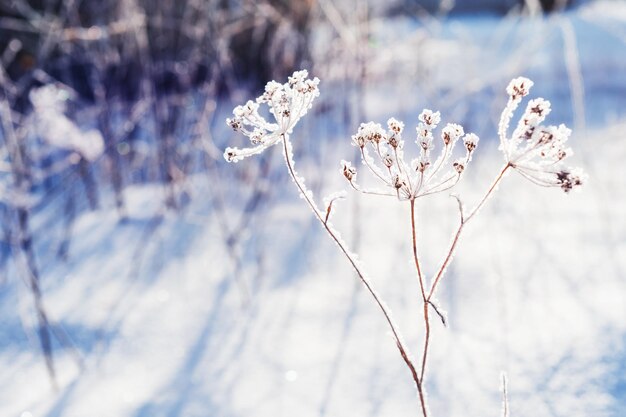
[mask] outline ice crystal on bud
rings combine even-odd
[[[394,161],[391,155],[390,154],[386,154],[383,158],[383,163],[387,168],[391,168],[393,166],[394,162]]]
[[[467,151],[471,153],[476,147],[478,143],[479,139],[479,137],[475,134],[471,133],[466,135],[465,136],[463,140]]]
[[[586,179],[585,174],[579,169],[572,170],[574,171],[563,170],[556,173],[557,184],[564,192],[568,193],[576,187],[582,186]]]
[[[516,127],[510,137],[507,132],[510,120],[521,101],[522,97],[528,94],[533,82],[522,76],[511,81],[506,91],[510,96],[507,105],[502,113],[499,125],[500,147],[508,164],[522,175],[536,184],[548,187],[559,187],[567,192],[583,184],[584,175],[580,171],[561,168],[563,160],[573,152],[565,146],[571,134],[571,130],[564,125],[555,126],[551,125],[547,126],[541,125],[551,111],[551,106],[550,102],[542,98],[533,99],[529,101]]]
[[[534,84],[530,79],[523,77],[517,77],[510,82],[506,89],[506,90],[509,95],[513,100],[517,100],[527,95],[530,89]]]
[[[442,130],[442,139],[445,145],[450,145],[448,144],[453,143],[460,138],[464,134],[464,130],[462,126],[456,124],[448,123]]]
[[[464,171],[465,167],[465,159],[459,159],[453,163],[453,166],[457,173],[461,174]]]
[[[253,147],[241,149],[228,147],[224,153],[225,159],[230,162],[236,162],[246,157],[260,153],[269,147],[281,141],[283,135],[289,135],[298,122],[310,109],[315,98],[319,96],[319,78],[309,79],[307,70],[295,71],[288,79],[288,83],[282,84],[272,80],[266,84],[264,93],[254,101],[248,101],[245,105],[241,105],[234,108],[233,117],[226,120],[227,124],[236,131],[240,131],[248,137]],[[260,104],[266,104],[269,109],[269,113],[273,116],[275,122],[269,122],[259,114]]]
[[[440,112],[433,112],[432,110],[428,109],[424,109],[420,115],[418,116],[419,120],[425,124],[434,128],[439,124],[441,119],[440,114]]]
[[[378,144],[384,139],[386,139],[386,132],[379,123],[368,122],[370,123],[361,123],[361,124],[356,135],[353,136],[353,143],[357,143],[357,146],[362,147],[369,142],[372,142]]]
[[[397,135],[401,134],[404,128],[404,123],[394,118],[390,118],[387,123],[388,127],[390,131]]]
[[[352,167],[351,163],[347,161],[343,160],[341,162],[342,171],[342,175],[350,182],[356,177],[357,173],[356,168]]]
[[[402,187],[406,185],[406,184],[402,178],[397,174],[395,174],[392,179],[393,187],[397,190],[401,189]]]
[[[478,143],[478,137],[473,134],[467,134],[464,141],[466,150],[465,156],[453,164],[448,162],[454,150],[454,145],[464,134],[463,126],[448,123],[442,130],[441,135],[444,145],[437,159],[431,163],[431,153],[436,147],[433,142],[433,132],[441,121],[440,113],[426,109],[418,116],[419,122],[416,130],[417,136],[416,140],[420,156],[407,164],[404,158],[403,143],[400,136],[405,124],[391,117],[387,123],[388,129],[386,133],[378,123],[370,122],[361,124],[356,134],[352,136],[352,143],[360,149],[363,164],[386,186],[388,191],[382,192],[362,189],[353,180],[354,175],[345,167],[342,171],[344,176],[350,180],[353,187],[358,191],[370,194],[394,196],[402,200],[411,200],[426,195],[450,189],[457,183],[471,159],[471,155]]]

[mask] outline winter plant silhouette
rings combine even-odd
[[[308,71],[302,70],[294,73],[284,85],[271,80],[267,85],[264,93],[256,99],[234,109],[232,118],[227,120],[228,125],[248,137],[254,147],[241,149],[228,147],[223,154],[227,161],[236,162],[278,144],[282,146],[287,170],[300,193],[328,234],[349,262],[381,311],[390,329],[398,350],[414,381],[420,402],[421,414],[425,417],[429,415],[425,387],[426,371],[430,341],[431,308],[445,325],[445,318],[437,307],[434,297],[450,263],[463,231],[468,223],[475,217],[509,171],[514,170],[532,182],[545,187],[559,187],[567,193],[583,184],[584,178],[582,171],[563,167],[563,161],[573,152],[565,146],[571,132],[566,126],[545,126],[541,124],[550,112],[550,103],[542,98],[530,100],[514,131],[508,136],[509,125],[515,111],[534,83],[528,79],[521,77],[512,80],[506,89],[509,99],[500,119],[498,133],[505,162],[483,195],[473,209],[468,210],[457,196],[460,219],[445,256],[432,279],[428,279],[424,274],[418,249],[415,206],[418,199],[424,196],[449,190],[455,186],[468,168],[479,141],[478,135],[465,132],[461,125],[449,123],[439,131],[439,154],[433,162],[432,154],[436,147],[435,132],[441,121],[440,113],[425,109],[419,116],[416,142],[419,149],[419,157],[409,162],[405,161],[403,133],[405,124],[393,118],[388,120],[386,129],[376,122],[362,123],[351,142],[359,149],[363,166],[382,184],[383,189],[365,189],[357,183],[357,169],[349,162],[341,160],[341,172],[352,188],[361,193],[388,196],[410,205],[412,251],[423,310],[424,330],[424,343],[418,360],[412,356],[388,307],[372,286],[361,263],[329,221],[334,201],[342,195],[336,194],[325,199],[325,210],[320,209],[295,168],[290,136],[299,119],[310,109],[315,98],[319,96],[318,78],[308,79]],[[260,104],[266,104],[275,120],[269,123],[258,112]],[[463,145],[463,155],[449,163],[459,140]],[[505,393],[504,410],[509,413]]]

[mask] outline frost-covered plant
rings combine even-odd
[[[234,118],[227,120],[228,125],[248,136],[255,147],[245,149],[227,148],[224,155],[227,161],[235,162],[281,142],[288,171],[296,186],[316,217],[346,257],[384,315],[402,359],[410,371],[418,393],[422,416],[429,416],[424,383],[430,340],[430,313],[431,307],[445,325],[445,318],[435,304],[434,295],[451,261],[463,230],[495,190],[507,171],[513,169],[536,184],[562,188],[566,193],[582,185],[584,176],[581,171],[562,167],[562,161],[572,153],[564,144],[572,132],[563,125],[557,127],[540,125],[550,111],[550,103],[542,99],[531,100],[511,137],[507,137],[508,126],[515,110],[532,85],[532,81],[522,77],[512,80],[507,89],[509,100],[502,114],[499,126],[500,148],[504,152],[505,163],[487,190],[472,210],[467,210],[456,195],[460,214],[460,222],[452,237],[451,243],[435,275],[430,280],[424,275],[418,250],[415,204],[420,197],[448,190],[458,182],[469,165],[479,140],[474,133],[465,133],[463,126],[449,122],[439,133],[439,155],[434,161],[431,154],[435,149],[435,131],[441,120],[441,113],[426,109],[420,114],[415,141],[419,149],[419,157],[407,163],[404,156],[403,123],[393,118],[388,120],[386,129],[374,122],[362,123],[352,138],[352,144],[360,150],[362,164],[385,187],[380,190],[365,189],[357,183],[357,170],[349,161],[341,160],[341,173],[354,189],[365,194],[391,196],[410,205],[413,257],[422,302],[425,334],[419,362],[413,358],[401,335],[389,309],[372,286],[360,262],[329,221],[334,201],[345,195],[335,193],[325,199],[325,211],[320,210],[302,178],[295,171],[290,135],[297,121],[305,114],[319,94],[317,78],[310,80],[306,71],[297,71],[283,86],[273,81],[267,84],[265,93],[254,102],[250,101],[244,106],[234,108]],[[269,123],[257,113],[260,103],[267,103],[277,123]],[[463,143],[463,155],[450,163],[456,144],[461,139]],[[509,406],[505,401],[505,415]]]
[[[235,131],[240,131],[248,137],[253,147],[241,149],[228,147],[223,155],[230,162],[236,162],[247,157],[260,153],[267,148],[280,142],[283,136],[291,134],[293,129],[297,123],[307,112],[311,108],[313,100],[319,96],[319,78],[307,79],[309,71],[304,70],[293,73],[286,84],[282,84],[272,81],[266,85],[264,94],[259,97],[254,101],[248,101],[245,105],[236,107],[233,112],[233,118],[226,121]],[[259,114],[260,104],[267,104],[269,111],[273,116],[275,122],[269,122]]]
[[[525,77],[518,77],[510,82],[507,88],[509,99],[506,107],[501,116],[499,126],[500,148],[503,152],[507,164],[519,172],[522,176],[539,185],[549,187],[559,187],[567,193],[573,189],[582,185],[584,178],[583,172],[579,169],[564,168],[562,162],[573,153],[571,149],[566,147],[566,143],[572,131],[563,124],[557,126],[545,126],[541,124],[551,111],[550,102],[541,98],[530,100],[524,112],[510,138],[507,137],[509,122],[524,96],[528,94],[533,82]]]
[[[342,161],[342,173],[355,190],[370,194],[394,195],[401,200],[409,200],[450,189],[457,183],[470,161],[479,139],[474,133],[465,134],[462,126],[449,123],[441,131],[441,153],[433,163],[431,153],[435,147],[433,133],[441,119],[440,113],[425,109],[419,116],[420,122],[416,128],[417,134],[416,142],[420,150],[420,156],[409,163],[405,161],[403,149],[404,143],[402,135],[405,124],[391,117],[387,122],[388,128],[387,132],[379,124],[371,122],[361,124],[357,133],[352,138],[352,144],[359,148],[363,164],[385,185],[388,191],[364,190],[356,184],[356,169],[348,162]],[[452,164],[448,164],[457,142],[462,136],[466,152],[464,156],[455,160]],[[381,165],[377,165],[369,153],[368,146],[372,148]]]
[[[95,130],[81,131],[72,120],[65,115],[66,107],[66,100],[69,98],[67,92],[57,87],[53,83],[31,90],[29,97],[34,109],[36,121],[37,132],[46,142],[53,146],[75,152],[90,162],[94,161],[104,152],[104,141],[99,131]]]

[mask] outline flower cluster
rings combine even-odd
[[[279,142],[284,134],[289,135],[297,123],[310,109],[315,98],[319,96],[319,78],[308,79],[308,70],[295,71],[286,84],[280,84],[274,81],[267,83],[264,93],[254,101],[249,101],[244,105],[236,107],[233,111],[233,118],[227,119],[227,124],[235,130],[241,132],[248,137],[253,147],[241,149],[229,147],[224,152],[225,159],[230,162],[236,162],[250,156],[260,153],[267,148]],[[261,104],[267,104],[269,111],[273,116],[275,123],[271,123],[258,113]]]
[[[402,200],[411,200],[426,195],[450,189],[457,183],[471,160],[473,152],[476,148],[479,138],[473,133],[465,134],[462,126],[450,123],[441,130],[440,139],[442,150],[434,162],[431,154],[434,148],[434,131],[441,120],[440,113],[425,109],[419,116],[416,142],[420,151],[419,157],[407,163],[404,158],[402,133],[404,129],[404,123],[393,118],[388,120],[386,131],[380,124],[371,122],[361,124],[356,134],[352,136],[352,144],[360,149],[363,164],[386,186],[387,191],[364,190],[355,182],[357,171],[349,162],[341,161],[341,171],[352,187],[365,193],[388,195],[392,195]],[[462,138],[466,154],[450,164],[449,160],[452,155],[456,142]],[[378,165],[370,153],[370,147],[378,159]]]
[[[66,91],[59,88],[51,83],[42,87],[32,90],[29,95],[30,100],[34,107],[36,118],[36,126],[39,134],[45,141],[54,146],[76,152],[89,161],[95,161],[104,151],[104,141],[99,131],[95,130],[81,131],[78,126],[64,114],[66,107],[66,101],[69,97]]]
[[[570,169],[561,167],[563,160],[572,154],[571,148],[566,147],[566,143],[571,134],[571,130],[562,124],[558,126],[545,126],[541,124],[551,110],[550,102],[541,98],[530,100],[511,137],[507,137],[507,132],[511,118],[524,97],[529,94],[530,89],[533,85],[532,81],[523,77],[518,77],[510,82],[507,88],[509,99],[508,103],[502,114],[499,126],[500,147],[508,164],[529,180],[537,184],[548,187],[558,187],[568,192],[584,183],[584,175],[580,169]]]

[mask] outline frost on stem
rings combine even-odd
[[[326,208],[325,215],[324,223],[328,223],[329,220],[332,214],[337,201],[346,198],[346,191],[340,191],[331,194],[325,197],[323,201]]]
[[[501,116],[499,125],[500,147],[504,154],[506,162],[523,176],[536,184],[547,187],[559,187],[567,193],[576,188],[580,187],[586,180],[585,174],[579,169],[572,169],[563,167],[563,161],[573,153],[571,149],[565,146],[571,134],[571,130],[564,125],[555,126],[551,125],[547,126],[541,124],[552,110],[550,102],[541,98],[534,99],[529,101],[524,112],[510,137],[507,133],[512,116],[524,97],[529,94],[530,89],[533,85],[532,81],[523,77],[519,77],[512,80],[506,90],[509,96],[509,100]]]
[[[386,130],[378,123],[370,122],[361,124],[356,134],[352,136],[352,144],[360,149],[363,164],[389,191],[382,192],[363,189],[354,182],[356,172],[349,163],[342,161],[342,171],[344,176],[355,189],[364,193],[395,196],[401,200],[411,200],[426,195],[450,189],[457,183],[470,162],[479,140],[478,136],[472,133],[465,134],[463,127],[457,124],[448,123],[441,131],[440,154],[433,162],[431,154],[435,147],[434,132],[441,120],[441,114],[425,108],[418,118],[419,122],[416,131],[416,141],[419,151],[419,157],[407,163],[404,156],[404,142],[402,136],[405,124],[393,118],[388,120]],[[466,154],[451,164],[449,160],[453,153],[455,144],[462,137]]]
[[[297,123],[310,109],[315,98],[319,96],[319,78],[307,79],[309,73],[305,70],[293,72],[286,83],[280,84],[272,80],[266,84],[264,93],[254,101],[249,101],[244,105],[237,106],[233,111],[233,118],[229,118],[226,122],[233,130],[241,132],[250,139],[252,147],[240,149],[233,147],[227,147],[223,155],[228,162],[236,162],[250,156],[260,153],[269,147],[280,142],[282,135],[289,135]],[[270,123],[258,112],[261,104],[266,104],[274,120]]]
[[[412,357],[401,335],[389,309],[372,286],[356,254],[352,252],[337,230],[328,221],[331,213],[333,202],[342,197],[340,193],[330,196],[326,201],[326,213],[320,210],[314,200],[311,192],[307,189],[303,178],[299,176],[295,169],[292,146],[289,135],[296,123],[309,109],[313,100],[319,95],[317,78],[310,80],[306,79],[308,71],[299,71],[290,76],[288,83],[282,85],[273,81],[267,84],[264,94],[254,102],[250,101],[243,106],[236,107],[233,112],[234,118],[227,120],[227,124],[236,130],[242,131],[256,147],[243,149],[227,148],[223,156],[230,162],[235,162],[248,156],[256,154],[277,143],[282,143],[285,162],[291,178],[305,201],[331,238],[348,260],[363,284],[372,296],[385,317],[397,346],[405,363],[410,369],[415,383],[421,394],[421,386]],[[258,114],[259,103],[267,103],[277,123],[269,123]],[[374,126],[367,135],[369,140],[382,142],[386,135],[384,129]],[[356,175],[356,171],[348,162],[342,161],[342,175],[352,183]],[[398,123],[393,126],[397,134],[401,133],[402,125]],[[420,394],[422,402],[424,408],[424,397]]]
[[[104,151],[104,142],[100,133],[96,130],[82,131],[64,114],[66,110],[66,101],[69,97],[68,93],[52,84],[32,90],[29,95],[30,100],[34,108],[36,127],[39,135],[50,145],[76,152],[89,161],[95,161]]]

